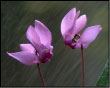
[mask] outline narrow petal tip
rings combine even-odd
[[[101,32],[102,28],[101,25],[96,25]]]
[[[35,20],[35,24],[38,23],[42,23],[38,20]]]
[[[6,53],[10,56],[12,56],[11,53],[7,52]]]

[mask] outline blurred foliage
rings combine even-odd
[[[108,64],[109,66],[108,60],[106,63],[103,71],[97,82],[96,86],[101,87],[108,87],[109,83],[109,77]]]

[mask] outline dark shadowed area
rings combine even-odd
[[[96,86],[96,83],[103,70],[105,64],[108,58],[108,2],[104,1],[96,2],[98,1],[58,1],[42,1],[12,1],[2,1],[1,4],[1,57],[1,86],[42,86],[40,78],[38,73],[37,66],[37,65],[30,66],[26,66],[17,61],[11,57],[8,56],[6,52],[15,52],[20,51],[19,44],[24,43],[29,43],[29,42],[26,37],[26,32],[29,25],[34,25],[34,20],[39,20],[45,24],[49,29],[52,33],[52,44],[54,47],[53,52],[53,56],[50,61],[44,64],[40,64],[41,69],[47,86],[81,86],[81,50],[79,49],[74,49],[74,50],[64,45],[62,36],[60,31],[60,27],[61,21],[62,19],[69,10],[75,7],[81,12],[80,15],[86,14],[88,19],[87,24],[85,28],[94,25],[98,25],[99,23],[102,27],[102,30],[94,42],[90,44],[90,46],[86,49],[84,49],[85,65],[85,74],[86,74],[85,78],[86,82],[85,81],[85,86]]]

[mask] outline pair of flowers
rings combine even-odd
[[[31,43],[32,44],[20,44],[21,51],[20,52],[10,53],[7,52],[9,56],[10,56],[22,63],[26,65],[30,65],[37,64],[39,72],[43,86],[45,86],[45,83],[42,74],[40,70],[40,66],[39,65],[40,63],[44,63],[51,59],[52,55],[53,55],[52,50],[53,50],[53,46],[51,45],[52,39],[52,35],[48,28],[41,22],[37,20],[35,20],[35,27],[31,26],[28,27],[26,34],[27,38]],[[65,45],[66,45],[73,49],[81,48],[82,62],[82,86],[86,85],[85,84],[85,78],[84,65],[83,48],[87,48],[91,42],[93,42],[102,29],[100,25],[91,26],[85,29],[81,36],[78,33],[85,27],[87,22],[87,18],[86,15],[83,15],[79,17],[80,11],[77,11],[76,13],[76,8],[73,8],[66,14],[62,20],[61,25],[61,33],[63,37]]]
[[[31,26],[28,27],[26,34],[27,38],[31,43],[32,44],[20,44],[21,51],[20,52],[10,53],[7,52],[9,56],[10,56],[22,63],[26,65],[31,65],[35,64],[44,63],[46,62],[52,57],[53,53],[52,54],[53,46],[51,45],[52,39],[52,35],[48,28],[41,22],[37,20],[35,20],[35,27]],[[77,11],[76,13],[76,8],[73,8],[66,14],[62,20],[61,25],[61,33],[63,37],[64,41],[64,43],[68,46],[73,49],[80,48],[82,44],[83,48],[87,48],[90,43],[94,41],[101,30],[102,29],[100,25],[97,25],[89,27],[85,29],[81,36],[77,33],[80,31],[85,27],[87,22],[87,18],[86,15],[81,15],[83,16],[78,17],[80,13],[80,11]]]

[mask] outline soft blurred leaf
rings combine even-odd
[[[109,77],[108,72],[108,60],[106,63],[103,71],[97,82],[96,86],[107,87],[109,82],[108,83],[109,79],[108,75]]]

